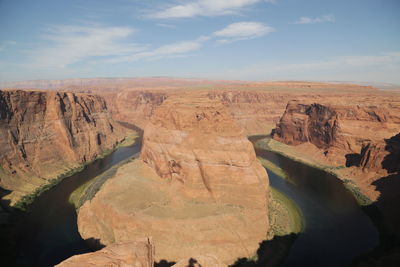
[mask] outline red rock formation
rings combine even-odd
[[[167,97],[167,93],[162,91],[121,91],[121,92],[110,94],[109,93],[101,94],[106,100],[108,104],[110,112],[115,120],[120,121],[131,123],[143,129],[147,123],[153,112]]]
[[[145,129],[141,158],[155,170],[159,176],[183,184],[186,190],[190,187],[204,189],[202,193],[208,192],[216,199],[226,197],[225,189],[222,185],[231,184],[259,184],[265,187],[267,180],[265,171],[257,160],[252,144],[245,137],[244,131],[237,125],[221,103],[203,99],[191,100],[180,98],[170,98],[158,108]]]
[[[47,183],[61,174],[84,163],[92,160],[102,154],[105,150],[113,148],[123,137],[121,128],[110,118],[105,101],[101,97],[82,94],[30,91],[0,91],[0,187],[14,192],[5,197],[15,203],[21,196],[32,192],[38,187]]]
[[[95,252],[78,255],[71,257],[57,265],[57,267],[73,267],[96,266],[103,266],[124,267],[128,266],[149,267],[154,267],[154,245],[151,239],[145,238],[144,239],[121,244],[113,244]]]
[[[321,149],[321,150],[332,165],[357,165],[361,164],[357,155],[362,151],[367,151],[374,146],[376,150],[380,149],[375,144],[382,143],[383,139],[389,137],[398,132],[400,124],[400,106],[396,102],[383,105],[379,107],[366,104],[364,105],[353,103],[334,104],[327,102],[327,104],[310,103],[305,101],[290,101],[287,106],[285,112],[273,132],[273,138],[284,143],[291,145],[297,145],[308,142]],[[375,171],[382,169],[380,166],[376,166]]]
[[[81,236],[86,239],[95,238],[105,245],[115,242],[125,242],[143,236],[152,236],[156,246],[156,261],[163,260],[174,261],[199,255],[215,254],[225,264],[234,263],[239,257],[250,257],[254,255],[261,241],[267,239],[268,221],[267,210],[268,178],[265,170],[257,160],[252,145],[246,138],[243,131],[234,121],[222,104],[205,99],[187,99],[170,97],[155,112],[145,129],[141,158],[148,164],[138,160],[121,167],[112,179],[108,180],[92,200],[83,204],[79,211],[78,224]]]

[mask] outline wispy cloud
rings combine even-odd
[[[82,26],[76,25],[58,25],[47,28],[43,37],[44,42],[37,48],[32,49],[29,53],[32,59],[32,64],[41,67],[63,67],[93,57],[105,57],[125,55],[143,50],[143,47],[131,43],[123,42],[126,38],[134,34],[136,29],[128,27],[110,27],[99,25]]]
[[[160,60],[165,58],[180,57],[186,56],[190,53],[199,49],[204,46],[206,42],[214,41],[220,44],[224,44],[242,40],[251,39],[263,36],[276,30],[274,28],[259,22],[239,22],[231,24],[220,30],[204,35],[192,40],[182,40],[156,47],[146,44],[141,45],[133,42],[130,37],[135,34],[136,29],[129,27],[112,27],[85,22],[86,26],[78,25],[60,25],[48,27],[42,36],[42,41],[40,45],[28,51],[29,60],[25,62],[27,67],[39,69],[47,69],[62,68],[77,63],[87,63],[91,64],[132,62],[141,60],[146,61]]]
[[[16,44],[16,42],[11,40],[6,40],[4,41],[0,41],[0,52],[1,52],[5,50],[9,47]]]
[[[160,19],[181,18],[188,18],[198,16],[216,16],[232,14],[237,14],[245,8],[255,4],[262,1],[258,0],[191,0],[181,4],[176,3],[172,5],[167,6],[164,8],[156,10],[147,15],[147,17]],[[265,2],[272,2],[269,0]]]
[[[131,62],[141,60],[149,60],[147,61],[157,60],[165,58],[177,57],[181,57],[188,53],[199,49],[202,45],[200,41],[183,41],[161,46],[155,49],[141,52],[130,55],[126,55],[112,58],[107,62],[114,63],[127,62]]]
[[[331,23],[335,22],[335,16],[332,14],[328,14],[326,15],[322,15],[318,17],[313,18],[309,17],[301,17],[295,22],[292,24],[313,24],[318,23],[331,22]]]
[[[239,22],[237,23],[233,23],[222,29],[213,33],[212,36],[219,38],[221,38],[216,41],[219,43],[228,43],[241,40],[251,39],[264,36],[265,35],[275,31],[274,28],[259,22]]]
[[[155,25],[157,25],[157,26],[165,28],[173,29],[177,29],[178,28],[174,25],[161,23],[159,23]]]

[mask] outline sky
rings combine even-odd
[[[248,80],[305,80],[328,81],[384,82],[400,84],[400,0],[161,0],[67,0],[0,0],[0,81],[10,81],[102,77],[132,77],[163,76],[193,78]]]

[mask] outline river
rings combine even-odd
[[[305,220],[304,232],[300,233],[293,243],[282,266],[346,266],[358,255],[371,249],[377,245],[379,241],[378,233],[371,221],[360,208],[354,198],[337,178],[325,172],[304,165],[274,153],[256,149],[257,154],[275,163],[287,172],[294,183],[291,183],[268,171],[271,185],[291,198],[298,206]],[[137,154],[140,150],[141,143],[139,142],[131,146],[122,147],[102,159],[97,160],[88,166],[82,171],[65,179],[53,188],[39,196],[29,208],[27,212],[19,217],[16,226],[17,266],[52,266],[73,255],[91,251],[80,236],[77,227],[77,217],[75,209],[68,201],[69,195],[81,185],[97,176],[116,164]]]

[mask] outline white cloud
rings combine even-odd
[[[263,36],[275,30],[271,27],[260,22],[240,22],[231,24],[224,28],[208,35],[203,35],[193,40],[178,41],[173,43],[167,44],[152,48],[148,45],[139,45],[128,41],[131,36],[137,31],[133,28],[127,27],[110,27],[102,25],[92,25],[88,26],[72,25],[61,25],[49,27],[45,30],[46,34],[42,36],[43,40],[39,47],[34,48],[27,52],[30,57],[30,61],[25,62],[26,67],[41,69],[47,69],[64,68],[69,65],[81,62],[92,64],[132,62],[141,60],[150,61],[166,58],[187,56],[191,52],[198,50],[207,42],[212,40],[222,44],[242,40],[250,39]]]
[[[32,58],[32,64],[41,67],[63,67],[93,57],[104,57],[124,55],[142,50],[143,48],[136,45],[122,42],[128,37],[135,33],[135,29],[127,27],[109,27],[98,25],[83,26],[73,25],[59,25],[50,27],[46,29],[46,33],[42,36],[45,42],[39,47],[34,49],[29,52]]]
[[[259,22],[236,22],[238,23],[233,23],[222,29],[213,33],[213,36],[220,38],[217,42],[222,43],[227,43],[235,41],[242,40],[250,39],[260,37],[275,31],[274,28]]]
[[[131,62],[139,60],[158,60],[163,58],[180,57],[185,56],[186,53],[199,49],[202,45],[200,41],[183,41],[161,46],[155,49],[141,52],[130,55],[122,56],[111,59],[107,62],[113,63],[126,62]]]
[[[332,14],[327,14],[329,15],[324,15],[317,17],[313,18],[307,17],[301,17],[295,22],[292,24],[311,24],[318,23],[331,22],[331,23],[335,22],[335,16]]]
[[[245,8],[254,4],[260,2],[260,0],[192,0],[190,1],[186,1],[186,3],[172,5],[160,10],[155,11],[147,15],[152,18],[164,19],[175,18],[188,18],[198,16],[215,16],[232,14],[236,14]],[[265,2],[272,2],[269,0]]]
[[[217,39],[217,42],[222,44],[242,40],[250,39],[260,37],[276,30],[275,29],[267,25],[257,22],[240,22],[231,24],[224,28],[209,35],[204,35],[190,41],[181,41],[170,44],[167,44],[151,50],[147,50],[130,55],[118,56],[107,61],[114,63],[123,62],[131,62],[141,60],[157,60],[165,58],[178,57],[182,57],[187,55],[187,53],[200,49],[206,41]]]

